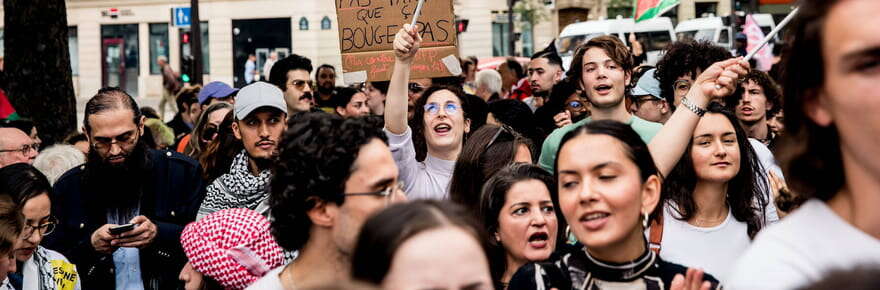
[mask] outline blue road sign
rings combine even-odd
[[[175,7],[172,11],[173,21],[174,25],[180,27],[187,27],[191,25],[191,7]]]

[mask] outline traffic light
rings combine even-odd
[[[466,32],[468,27],[469,21],[468,19],[459,19],[455,21],[456,27],[457,32],[460,33]]]
[[[193,64],[193,57],[191,56],[186,56],[182,57],[180,78],[182,82],[186,83],[190,82],[194,67]]]

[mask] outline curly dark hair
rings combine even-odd
[[[734,114],[724,108],[721,104],[713,102],[708,107],[707,114],[720,114],[727,118],[734,129],[740,154],[740,170],[732,179],[727,182],[727,191],[726,202],[730,207],[733,217],[737,220],[746,223],[749,237],[753,238],[766,223],[765,207],[768,202],[761,185],[767,180],[757,155],[752,148],[747,135]],[[693,217],[698,210],[698,206],[694,200],[693,193],[699,178],[696,174],[691,156],[692,141],[688,146],[685,153],[673,169],[664,183],[662,188],[660,205],[664,205],[670,202],[679,216],[679,220],[686,221]]]
[[[309,234],[312,222],[306,213],[320,201],[342,205],[344,201],[344,185],[352,172],[352,166],[358,157],[360,148],[375,138],[387,144],[387,137],[383,131],[380,120],[375,117],[365,117],[344,119],[338,116],[321,112],[308,112],[294,115],[288,123],[288,130],[283,134],[279,157],[274,167],[274,175],[270,182],[270,193],[269,204],[274,218],[271,223],[273,236],[281,247],[289,251],[301,249],[310,238]]]
[[[758,70],[751,70],[749,73],[738,81],[740,85],[738,85],[734,93],[726,98],[725,102],[727,106],[727,109],[735,112],[736,107],[745,92],[743,85],[748,81],[752,81],[761,87],[768,103],[772,104],[772,108],[767,112],[765,117],[769,119],[776,115],[780,111],[782,110],[782,95],[781,90],[776,82],[772,79],[768,73]]]
[[[677,78],[690,74],[693,78],[697,77],[699,71],[705,70],[714,63],[728,59],[732,57],[731,53],[724,48],[707,41],[682,40],[673,43],[668,46],[664,56],[658,61],[654,77],[660,82],[661,95],[674,110],[675,107],[674,90],[673,86]]]
[[[286,86],[288,79],[288,72],[294,70],[303,70],[308,73],[312,73],[313,67],[311,61],[306,57],[295,54],[291,54],[290,56],[276,62],[271,68],[269,78],[269,82],[283,91],[286,91]]]
[[[438,85],[434,85],[427,89],[415,103],[414,114],[412,119],[408,122],[412,135],[412,139],[416,153],[416,160],[421,162],[427,157],[427,145],[424,133],[425,121],[424,116],[425,112],[424,108],[430,96],[439,91],[444,90],[448,90],[458,97],[462,108],[463,114],[465,120],[471,119],[471,109],[469,99],[460,87]],[[466,133],[462,142],[463,143],[466,141],[468,134]]]

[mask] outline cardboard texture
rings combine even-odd
[[[394,36],[402,28],[403,24],[411,22],[418,0],[335,0],[336,4],[338,29],[344,76],[359,76],[352,79],[344,79],[346,83],[366,81],[389,81],[395,60],[393,49]],[[419,32],[422,38],[422,44],[413,62],[411,79],[449,76],[454,75],[449,71],[461,71],[455,67],[450,67],[441,60],[451,55],[457,56],[458,52],[452,0],[425,0],[418,21]],[[367,80],[362,80],[362,72],[366,72]]]

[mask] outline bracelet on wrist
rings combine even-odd
[[[683,97],[681,101],[681,104],[685,106],[686,108],[694,113],[700,117],[701,117],[707,112],[706,109],[701,108],[698,106],[692,103],[687,97]]]

